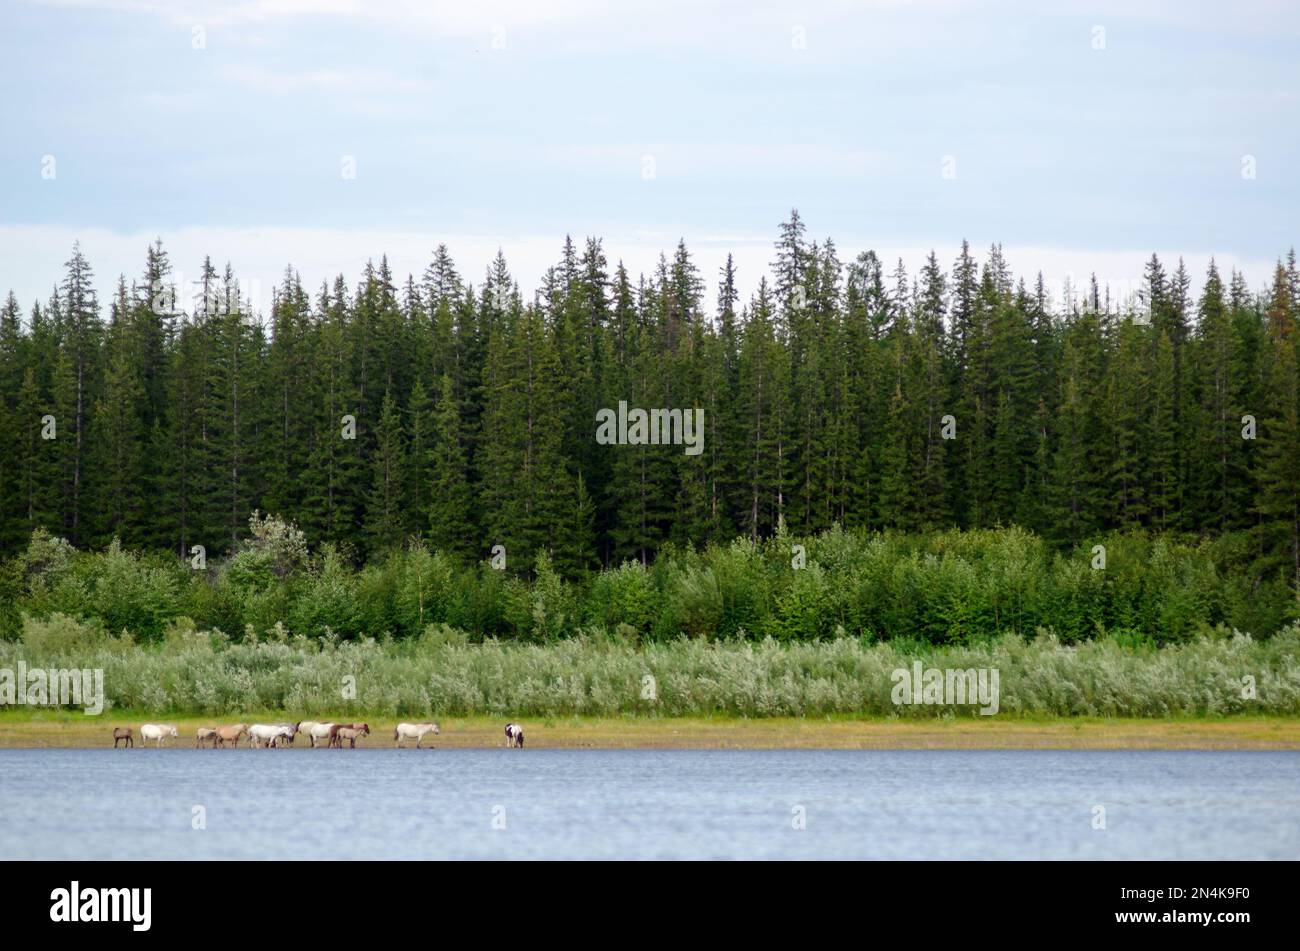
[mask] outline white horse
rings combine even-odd
[[[280,725],[254,724],[248,730],[251,744],[256,747],[264,745],[269,748],[274,745],[277,738],[284,736],[290,736],[292,728]]]
[[[311,741],[311,746],[315,746],[314,738],[311,735],[311,730],[320,725],[318,721],[299,721],[296,725],[297,732],[308,736]]]
[[[278,726],[279,732],[270,740],[270,745],[274,747],[280,747],[281,741],[285,741],[292,747],[297,731],[297,726],[294,724],[282,724]]]
[[[316,748],[318,740],[324,740],[327,744],[331,734],[331,730],[335,724],[332,722],[310,722],[308,723],[300,724],[300,729],[306,728],[311,741],[311,746]]]
[[[416,738],[416,748],[420,748],[420,743],[423,736],[430,733],[436,736],[440,734],[439,726],[433,722],[426,722],[422,723],[400,723],[395,727],[394,734],[395,745],[400,748],[403,739],[410,738]]]
[[[506,745],[510,747],[521,748],[524,746],[524,732],[522,726],[517,723],[508,723],[505,728]]]
[[[153,739],[160,748],[165,738],[170,737],[175,738],[179,736],[176,726],[157,724],[143,724],[140,730],[140,735],[144,744]]]

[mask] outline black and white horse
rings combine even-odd
[[[508,723],[505,728],[506,743],[508,747],[521,748],[524,746],[524,732],[522,726],[516,723]]]

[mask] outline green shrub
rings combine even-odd
[[[42,619],[61,613],[151,642],[173,618],[191,617],[198,628],[261,636],[281,625],[290,637],[417,638],[432,624],[446,624],[479,641],[492,638],[541,642],[590,631],[601,637],[669,642],[682,636],[709,641],[768,637],[784,642],[847,636],[874,640],[915,639],[935,645],[966,645],[1009,633],[1030,639],[1040,627],[1071,646],[1112,631],[1162,644],[1186,643],[1222,625],[1265,639],[1300,618],[1300,603],[1284,581],[1261,574],[1245,532],[1210,541],[1174,533],[1122,532],[1095,537],[1075,548],[1058,552],[1024,529],[873,533],[836,529],[800,540],[783,531],[757,544],[745,538],[696,550],[666,546],[652,565],[630,562],[569,580],[542,554],[530,565],[499,572],[484,562],[468,565],[418,544],[392,550],[357,568],[345,549],[327,545],[312,556],[296,529],[280,520],[254,517],[252,537],[233,556],[198,573],[172,554],[137,554],[114,545],[104,552],[78,552],[60,540],[37,531],[26,549],[0,567],[0,639],[19,636],[23,614]],[[792,565],[793,545],[805,546],[804,568]],[[1105,569],[1094,568],[1095,545],[1105,547]]]

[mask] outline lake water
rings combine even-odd
[[[1181,859],[1300,858],[1300,752],[1131,751],[505,750],[212,751],[211,750],[0,750],[0,858],[410,858],[628,858],[941,859],[984,858]],[[203,807],[207,827],[195,829],[195,807]],[[1105,829],[1093,826],[1103,806]]]

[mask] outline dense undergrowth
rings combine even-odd
[[[641,643],[693,639],[808,641],[845,637],[884,640],[901,638],[938,645],[978,642],[1010,633],[1029,639],[1044,631],[1069,644],[1103,635],[1128,643],[1173,644],[1225,627],[1266,639],[1297,619],[1297,597],[1284,583],[1256,577],[1244,535],[1207,540],[1171,534],[1126,533],[1099,537],[1076,549],[1060,552],[1021,528],[908,534],[831,531],[806,539],[779,534],[757,544],[744,540],[696,551],[669,548],[648,566],[635,561],[569,581],[556,572],[543,554],[531,565],[498,570],[485,561],[473,565],[421,546],[403,547],[357,567],[335,547],[310,551],[292,524],[254,517],[249,540],[233,557],[196,568],[172,554],[131,552],[115,545],[101,552],[76,551],[63,540],[38,532],[24,551],[0,566],[0,640],[17,638],[25,616],[40,620],[59,613],[148,644],[180,619],[238,641],[276,631],[309,638],[410,640],[432,625],[446,625],[474,641],[493,639],[539,643],[577,635]]]

